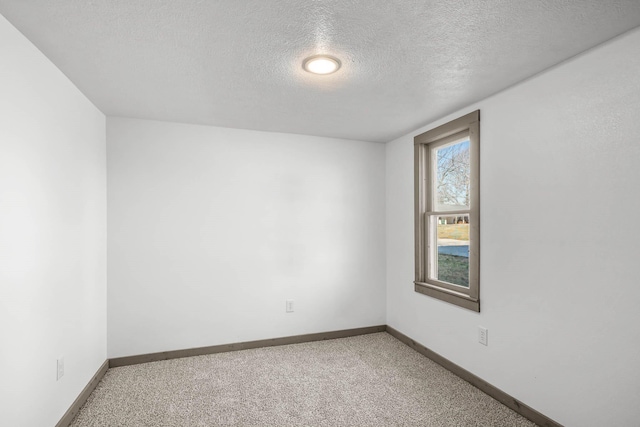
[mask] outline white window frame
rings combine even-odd
[[[480,136],[479,132],[480,112],[478,110],[414,137],[415,203],[415,277],[414,286],[416,292],[478,312],[480,311],[479,283],[480,263],[480,170]],[[468,134],[469,139],[470,153],[470,202],[469,209],[461,210],[437,210],[435,200],[433,166],[435,162],[433,154],[437,148],[460,139]],[[434,220],[439,216],[460,216],[469,214],[469,288],[433,279],[432,269],[438,268],[434,261],[437,253],[437,226]]]

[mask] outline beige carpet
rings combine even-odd
[[[377,333],[350,338],[224,353],[143,364],[110,369],[73,422],[72,427],[97,426],[399,426],[532,426],[535,425],[386,333]]]

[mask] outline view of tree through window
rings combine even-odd
[[[470,202],[470,159],[469,140],[458,143],[437,150],[437,203],[441,205],[455,206],[459,206],[464,209],[468,209]]]
[[[469,209],[470,201],[470,150],[469,139],[454,144],[445,146],[436,150],[436,193],[438,210],[464,210]],[[469,214],[442,216],[437,217],[437,269],[434,279],[466,287],[469,287]]]

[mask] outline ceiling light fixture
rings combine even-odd
[[[341,64],[339,60],[331,56],[325,55],[317,55],[306,58],[303,63],[303,68],[307,71],[311,73],[323,75],[330,74],[336,72],[340,68]]]

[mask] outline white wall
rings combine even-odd
[[[53,426],[59,420],[106,358],[106,163],[105,118],[52,63],[0,15],[0,203],[0,419],[3,426]],[[62,355],[65,360],[65,376],[56,382],[56,358]]]
[[[387,144],[387,312],[388,324],[566,426],[637,426],[640,395],[640,294],[638,260],[640,197],[640,30],[634,31],[501,93]],[[477,108],[481,109],[481,314],[474,313],[413,292],[413,136]],[[477,343],[477,325],[489,328],[489,347]]]
[[[384,144],[109,117],[107,123],[108,167],[108,279],[108,354],[112,357],[385,324],[385,265]],[[295,313],[285,313],[285,299],[295,300]]]

